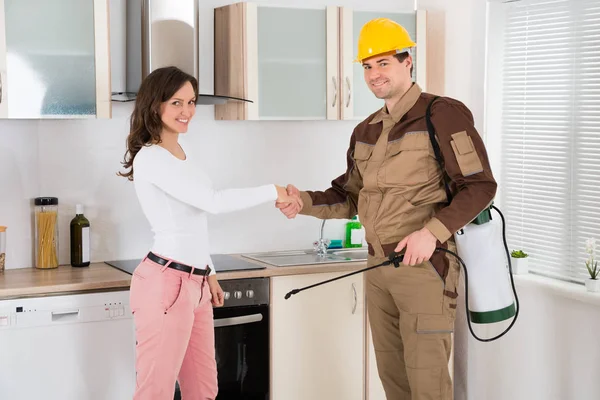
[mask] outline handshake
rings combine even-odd
[[[292,185],[288,185],[285,188],[277,185],[276,186],[278,197],[276,201],[276,207],[289,219],[294,219],[303,207],[303,203],[300,197],[300,192],[296,187]]]

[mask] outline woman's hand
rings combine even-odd
[[[209,275],[207,279],[211,295],[211,302],[214,307],[220,307],[224,305],[224,296],[223,291],[217,279],[216,275]]]

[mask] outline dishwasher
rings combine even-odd
[[[4,300],[0,301],[0,399],[31,400],[131,400],[135,385],[135,331],[129,304],[129,290],[94,293]]]

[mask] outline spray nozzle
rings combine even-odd
[[[300,292],[300,290],[299,289],[295,289],[291,291],[286,294],[285,297],[286,300],[290,298],[291,296]]]
[[[404,255],[403,253],[391,252],[388,257],[389,263],[389,264],[393,264],[395,268],[398,268],[400,264],[403,260]]]

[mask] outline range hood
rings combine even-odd
[[[135,100],[136,93],[143,78],[157,68],[174,65],[198,79],[198,11],[197,0],[110,0],[111,81],[112,85],[112,100],[121,102]],[[235,97],[207,94],[199,94],[197,104],[202,105],[223,104],[229,101],[252,101]]]

